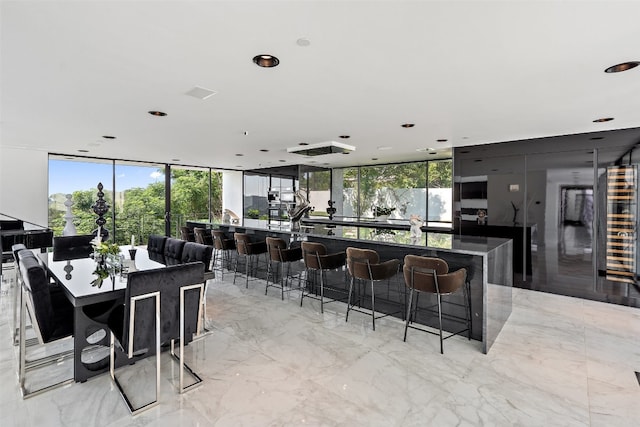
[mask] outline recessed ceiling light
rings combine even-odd
[[[413,123],[405,123],[401,125],[404,128],[411,128],[415,126],[415,124]]]
[[[591,140],[601,140],[605,138],[600,136],[598,137],[594,137],[588,138]]]
[[[324,166],[330,165],[330,163],[322,163],[322,165],[326,165]]]
[[[308,38],[300,38],[298,39],[297,39],[296,43],[298,46],[305,47],[309,46],[311,42],[310,41]]]
[[[76,151],[83,153],[87,153],[90,151],[85,149],[84,149],[80,149]]]
[[[244,156],[244,154],[238,153],[234,155],[240,157]]]
[[[300,142],[298,145],[302,146],[306,146],[310,144],[304,142]]]
[[[390,150],[393,148],[390,146],[378,146],[377,149],[382,151],[386,150]]]
[[[267,149],[261,149],[258,151],[265,152],[269,152],[269,150]]]
[[[149,114],[154,116],[163,117],[167,115],[167,113],[160,111],[155,111],[151,110],[153,111],[148,111]]]
[[[379,158],[373,158],[370,160],[375,161],[379,160],[377,159]]]
[[[491,171],[496,172],[494,171],[498,171],[498,169],[491,169]]]
[[[482,159],[475,159],[474,162],[482,162]]]
[[[217,93],[216,91],[198,86],[196,86],[184,94],[194,97],[201,100],[205,100],[214,95]]]
[[[174,161],[180,161],[180,159],[176,158],[174,158],[170,160]]]
[[[342,154],[346,155],[350,154],[350,151],[346,151],[342,152]]]
[[[446,142],[449,140],[445,139],[437,139],[437,142]]]
[[[631,62],[626,62],[622,63],[609,67],[605,69],[605,73],[615,73],[629,70],[630,69],[637,67],[640,63],[640,62],[636,61],[629,61]]]
[[[116,137],[114,136],[109,135],[106,135],[102,136],[102,138],[107,139],[116,139]]]
[[[236,165],[235,167],[240,168],[244,167],[241,165]]]
[[[599,123],[606,122],[614,120],[614,118],[608,117],[604,118],[601,118],[593,120],[594,123]]]
[[[279,162],[286,162],[286,160],[280,159]]]
[[[350,137],[350,135],[339,135],[339,138],[345,139],[349,139]]]
[[[260,54],[262,55],[258,55],[253,58],[253,62],[257,65],[261,67],[267,68],[271,68],[277,66],[279,63],[279,59],[276,57],[272,55],[266,54]]]

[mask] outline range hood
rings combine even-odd
[[[334,141],[327,141],[325,142],[316,143],[303,146],[299,146],[287,148],[287,152],[308,156],[317,156],[329,154],[343,153],[347,153],[355,150],[355,147],[342,143]]]

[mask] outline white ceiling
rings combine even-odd
[[[433,148],[447,156],[452,147],[640,127],[640,68],[617,74],[604,74],[605,67],[640,58],[640,1],[293,1],[1,1],[1,104],[0,129],[2,146],[27,148],[59,153],[103,157],[242,169],[298,164],[341,166],[434,158],[416,149]],[[356,146],[351,155],[334,154],[310,158],[285,152],[300,142],[315,143],[333,140]],[[276,55],[282,63],[274,69],[258,68],[251,59],[262,52]],[[186,95],[196,85],[218,92],[204,101]],[[152,117],[148,110],[164,110],[168,117]],[[592,123],[599,117],[615,117],[614,122]],[[302,48],[295,41],[306,37],[311,45]],[[406,122],[416,123],[411,129],[400,127]],[[102,139],[103,134],[117,136],[115,140]]]

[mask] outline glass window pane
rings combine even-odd
[[[134,236],[136,245],[146,245],[149,235],[154,234],[165,235],[165,184],[164,165],[156,164],[128,162],[119,162],[115,165],[116,183],[116,243],[123,245],[131,243],[131,236]]]
[[[453,209],[452,204],[452,160],[445,160],[443,161],[432,161],[428,163],[428,190],[427,225],[434,227],[446,227],[450,228],[452,225]]]
[[[114,204],[112,184],[113,168],[113,162],[109,160],[78,158],[72,158],[57,156],[50,156],[49,163],[49,226],[54,230],[54,236],[62,236],[66,223],[65,217],[66,211],[65,203],[67,194],[71,195],[72,206],[71,211],[73,218],[69,221],[74,225],[76,234],[89,234],[97,229],[96,221],[97,217],[92,208],[96,201],[98,191],[97,187],[100,182],[103,186],[104,198],[110,208],[104,217],[107,221],[104,226],[112,236],[113,230],[112,208]]]
[[[180,227],[185,226],[187,221],[209,222],[209,194],[210,180],[208,168],[190,168],[175,166],[171,166],[171,232],[172,236],[176,237],[180,236]]]
[[[409,220],[410,216],[415,215],[424,220],[426,216],[426,165],[424,161],[414,163],[360,167],[360,219],[370,219],[382,215],[387,215],[391,219],[404,219]]]

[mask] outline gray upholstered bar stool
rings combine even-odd
[[[235,240],[228,238],[224,232],[219,230],[211,230],[211,237],[212,235],[214,249],[213,254],[213,271],[220,271],[222,280],[224,277],[225,264],[227,270],[231,270],[231,264],[232,254],[236,249]]]
[[[245,266],[246,286],[248,289],[249,275],[253,272],[256,279],[259,267],[259,261],[260,255],[265,254],[265,265],[267,262],[267,246],[265,241],[253,242],[248,234],[244,233],[234,233],[234,237],[237,254],[234,272],[234,285],[238,269],[239,257],[244,257],[245,261]]]
[[[443,355],[443,340],[466,331],[470,340],[471,324],[470,313],[468,305],[468,298],[466,294],[466,269],[462,268],[449,274],[447,263],[442,258],[424,257],[413,255],[406,255],[404,261],[403,272],[406,286],[410,289],[404,335],[404,341],[406,341],[408,327],[440,336],[440,350]],[[418,296],[414,305],[413,300],[414,292],[435,294],[437,298],[437,310],[439,329],[438,333],[410,324],[417,314],[418,308]],[[464,291],[465,320],[442,312],[442,303],[447,301],[442,301],[442,296],[451,295],[460,289]],[[449,320],[465,322],[465,328],[443,337],[442,320],[443,316]]]
[[[265,290],[265,296],[270,286],[279,287],[281,290],[281,299],[284,299],[284,294],[286,285],[291,278],[291,264],[302,259],[302,250],[300,247],[288,248],[284,238],[265,237],[269,255],[269,260],[267,278],[267,282]],[[300,285],[300,275],[298,275],[298,288]],[[276,282],[276,277],[280,278],[279,285]],[[278,270],[280,270],[280,275],[278,276]],[[288,290],[292,290],[290,286]],[[270,281],[272,278],[272,284]]]
[[[400,262],[398,259],[393,259],[380,263],[380,259],[378,253],[374,250],[349,247],[346,249],[347,267],[351,278],[349,288],[348,300],[345,321],[348,321],[349,311],[353,310],[367,314],[369,314],[353,304],[352,299],[354,284],[355,280],[360,280],[369,281],[371,286],[371,305],[372,327],[375,332],[375,320],[395,313],[389,313],[377,316],[375,313],[375,291],[374,286],[375,282],[386,280],[388,281],[398,273]],[[401,310],[396,313],[402,312]]]
[[[320,278],[320,297],[314,296],[306,288],[302,290],[300,304],[302,307],[304,297],[319,299],[321,304],[321,311],[323,314],[323,307],[325,303],[324,290],[326,271],[340,269],[344,267],[346,258],[345,252],[341,252],[328,254],[326,246],[321,243],[313,242],[303,242],[301,244],[306,273],[306,281],[309,282],[309,277],[310,273],[318,273]],[[341,299],[330,299],[329,303]]]

